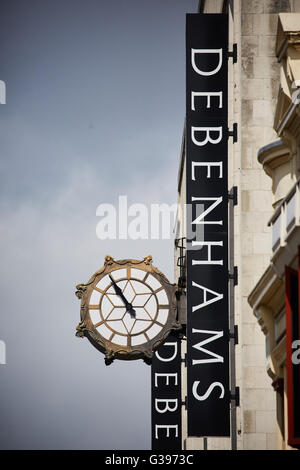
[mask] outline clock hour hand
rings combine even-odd
[[[125,306],[126,310],[126,312],[130,313],[131,317],[135,317],[136,315],[136,313],[134,309],[133,308],[132,304],[128,302],[119,286],[118,286],[110,274],[109,277],[111,281],[113,286],[116,293],[122,300]]]

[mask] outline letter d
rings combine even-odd
[[[210,76],[216,74],[220,69],[222,65],[222,48],[220,49],[193,49],[192,47],[191,52],[191,61],[194,71],[200,75],[205,76]],[[197,66],[195,62],[195,55],[198,54],[218,54],[219,58],[219,61],[217,67],[211,71],[206,71],[200,70]]]

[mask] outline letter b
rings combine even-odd
[[[163,413],[168,412],[166,411],[172,412],[176,411],[178,406],[178,400],[176,399],[155,399],[155,410],[159,413]],[[160,403],[164,404],[164,408],[161,408],[158,406],[159,404]],[[173,407],[169,406],[169,404],[173,404]]]

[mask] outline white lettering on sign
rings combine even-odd
[[[202,289],[203,293],[203,302],[196,306],[191,307],[193,312],[194,312],[215,302],[219,301],[223,299],[223,295],[208,288],[200,285],[193,281],[191,286],[196,287]],[[207,297],[208,294],[212,294],[210,295],[214,296],[209,299]]]
[[[175,378],[174,379],[174,385],[177,386],[178,384],[178,374],[176,373],[155,373],[155,387],[158,387],[158,378],[160,377],[164,377],[166,378],[165,385],[169,386],[170,384],[169,377]]]
[[[207,167],[207,172],[206,176],[207,178],[211,178],[211,167],[215,166],[218,167],[219,167],[219,178],[223,178],[223,163],[221,162],[196,162],[192,161],[192,180],[196,181],[195,172],[195,167],[203,167],[203,166]]]
[[[223,221],[221,220],[215,221],[211,221],[203,220],[206,215],[208,214],[223,201],[223,197],[192,197],[192,201],[215,201],[210,206],[210,207],[205,210],[193,221],[192,220],[192,224],[208,224],[213,225],[211,224],[223,225]]]
[[[205,395],[199,395],[197,391],[197,389],[200,383],[200,381],[195,381],[193,384],[192,391],[193,395],[196,399],[200,401],[204,401],[209,397],[212,392],[214,388],[219,387],[221,390],[220,396],[217,398],[221,399],[224,397],[225,391],[224,386],[219,382],[214,382],[212,383],[204,394]]]
[[[211,247],[214,246],[223,246],[223,241],[205,242],[207,241],[192,241],[192,246],[206,246],[208,255],[206,260],[192,260],[192,265],[201,265],[205,264],[214,265],[223,265],[223,260],[212,260],[211,255]]]
[[[208,109],[211,108],[211,97],[214,96],[218,96],[219,98],[219,108],[222,108],[223,106],[223,93],[222,91],[218,92],[196,92],[192,91],[191,94],[191,108],[194,112],[196,110],[195,107],[195,97],[200,97],[204,96],[207,97],[207,104],[206,108]]]
[[[165,429],[167,430],[166,437],[170,437],[170,430],[175,430],[175,437],[178,437],[178,425],[156,425],[155,428],[155,436],[157,440],[159,438],[158,433],[159,429]]]
[[[220,49],[196,49],[192,48],[191,51],[191,61],[194,71],[200,75],[205,76],[210,76],[215,74],[221,69],[223,58],[223,53],[222,48]],[[196,64],[196,55],[198,54],[217,54],[218,56],[218,64],[213,70],[209,71],[204,71],[199,69]]]
[[[219,143],[222,139],[223,135],[223,131],[222,126],[214,127],[200,127],[192,126],[191,129],[191,137],[194,144],[198,146],[204,146],[208,143],[210,143],[215,145]],[[204,138],[204,140],[197,140],[195,136],[196,131],[197,132],[201,132],[206,134]],[[211,133],[218,133],[217,137],[212,138]]]
[[[164,362],[168,362],[173,361],[177,354],[177,343],[175,342],[167,342],[163,344],[165,345],[163,346],[172,346],[174,349],[173,355],[169,357],[163,358],[159,355],[159,351],[156,351],[156,357],[160,360]]]
[[[176,411],[178,407],[178,400],[176,399],[155,399],[155,408],[158,413],[164,413],[169,411],[172,412]],[[164,408],[163,409],[158,405],[163,404],[164,406]],[[168,404],[172,404],[173,405],[172,407]]]
[[[152,363],[152,443],[154,449],[177,449],[181,448],[181,353],[180,343],[177,338],[171,335],[161,348],[155,352]]]
[[[198,343],[193,345],[193,349],[194,348],[212,357],[204,359],[196,359],[198,360],[193,359],[192,364],[194,365],[199,364],[203,364],[215,362],[219,362],[223,363],[225,359],[221,356],[207,349],[203,348],[203,345],[207,344],[218,339],[219,338],[223,337],[223,331],[218,331],[202,330],[193,328],[191,333],[195,333],[210,334],[211,336],[205,339]]]

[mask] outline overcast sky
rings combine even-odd
[[[128,203],[174,203],[177,199],[177,173],[185,110],[185,13],[196,12],[198,0],[2,0],[0,20],[0,77],[7,85],[7,103],[0,106],[1,311],[0,340],[5,341],[7,350],[7,365],[0,365],[0,449],[151,449],[151,420],[150,367],[141,361],[115,362],[107,368],[103,357],[87,340],[74,337],[79,319],[80,301],[74,296],[76,283],[85,282],[102,266],[106,253],[117,259],[130,258],[140,259],[151,252],[154,264],[173,282],[173,240],[127,240],[100,241],[96,235],[96,207],[102,203],[116,204],[120,195],[128,195]]]

